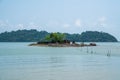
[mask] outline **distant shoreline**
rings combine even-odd
[[[27,30],[23,29],[25,30],[19,30],[8,32],[6,32],[0,33],[0,42],[34,42],[39,41],[44,39],[45,37],[46,36],[52,33],[45,31],[38,31],[35,29]],[[108,33],[96,31],[86,31],[84,32],[80,33],[82,34],[78,33],[71,34],[69,33],[62,33],[60,34],[65,34],[65,38],[66,37],[65,39],[72,41],[79,42],[118,42],[118,40],[112,35]],[[59,33],[61,32],[56,32]]]

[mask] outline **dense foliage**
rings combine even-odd
[[[40,31],[40,32],[36,30],[17,30],[19,31],[5,32],[0,34],[0,41],[3,42],[31,42],[38,41],[42,39],[47,35],[50,34],[48,32],[44,31]]]
[[[52,33],[48,35],[43,39],[43,42],[47,41],[48,42],[56,43],[57,42],[62,43],[64,41],[65,37],[65,35],[61,33]]]
[[[87,31],[82,33],[80,38],[82,42],[117,42],[117,39],[113,36],[109,34],[104,32],[91,31]]]
[[[0,34],[0,42],[35,42],[43,40],[45,37],[46,36],[50,34],[51,33],[49,33],[45,31],[38,31],[33,29],[31,30],[21,30],[9,32],[5,32]],[[87,31],[85,32],[81,33],[83,34],[74,34],[64,33],[65,35],[65,37],[67,40],[81,42],[117,42],[117,39],[113,36],[107,33],[94,31]],[[56,39],[60,38],[61,37],[56,37]],[[58,36],[57,32],[55,35],[54,33],[54,37],[57,33]]]

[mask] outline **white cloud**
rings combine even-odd
[[[82,25],[81,21],[82,20],[78,19],[75,21],[75,26],[81,27]]]
[[[93,26],[96,27],[96,26],[99,27],[105,27],[107,25],[106,21],[107,23],[107,18],[105,16],[101,16],[103,17],[98,18],[96,22],[93,23]]]
[[[0,20],[0,27],[5,27],[9,25],[8,22],[8,20],[4,21]]]
[[[103,16],[99,18],[99,21],[103,22],[106,21],[106,17],[104,16]]]
[[[62,26],[66,28],[70,27],[70,24],[65,24]]]
[[[20,29],[24,29],[24,25],[23,24],[19,24],[15,26],[18,27]]]
[[[4,21],[5,20],[0,20],[0,32],[9,31],[15,30],[19,30],[20,28],[20,30],[25,29],[41,29],[40,25],[36,24],[33,22],[28,23],[24,24],[20,23],[16,24],[10,24],[10,22],[8,20]]]
[[[28,24],[28,28],[31,29],[37,29],[41,27],[39,26],[33,22],[31,22]]]
[[[98,22],[100,25],[101,26],[106,26],[106,17],[103,16],[99,18]]]

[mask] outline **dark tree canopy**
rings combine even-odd
[[[32,29],[30,30],[20,30],[8,32],[1,33],[0,36],[0,42],[35,42],[40,41],[45,39],[45,36],[49,35],[51,33],[49,33],[45,31],[39,31]],[[64,33],[65,38],[64,36],[64,38],[71,41],[82,42],[117,42],[117,39],[113,36],[109,34],[104,32],[91,31],[88,31],[84,32],[80,34],[74,34]],[[60,36],[61,33],[55,33],[47,37],[50,38],[50,36],[54,36],[55,41],[56,40],[58,40],[62,39],[62,36],[60,37],[55,36],[58,35]]]
[[[40,32],[36,30],[32,29],[33,30],[21,30],[9,32],[5,32],[0,34],[0,41],[3,42],[31,42],[38,41],[44,38],[45,36],[49,34],[48,32],[44,31],[40,31]]]
[[[61,33],[50,33],[49,35],[45,36],[45,39],[44,37],[43,42],[46,41],[56,43],[57,42],[62,43],[64,41],[65,37],[65,35]]]
[[[104,32],[91,31],[87,31],[82,33],[80,38],[82,42],[117,42],[117,39],[113,36],[109,34]]]

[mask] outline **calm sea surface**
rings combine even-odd
[[[98,46],[94,47],[69,47],[43,47],[31,46],[27,46],[31,43],[15,43],[0,42],[0,80],[120,80],[120,43],[97,43]],[[109,56],[106,55],[110,54],[109,55]]]

